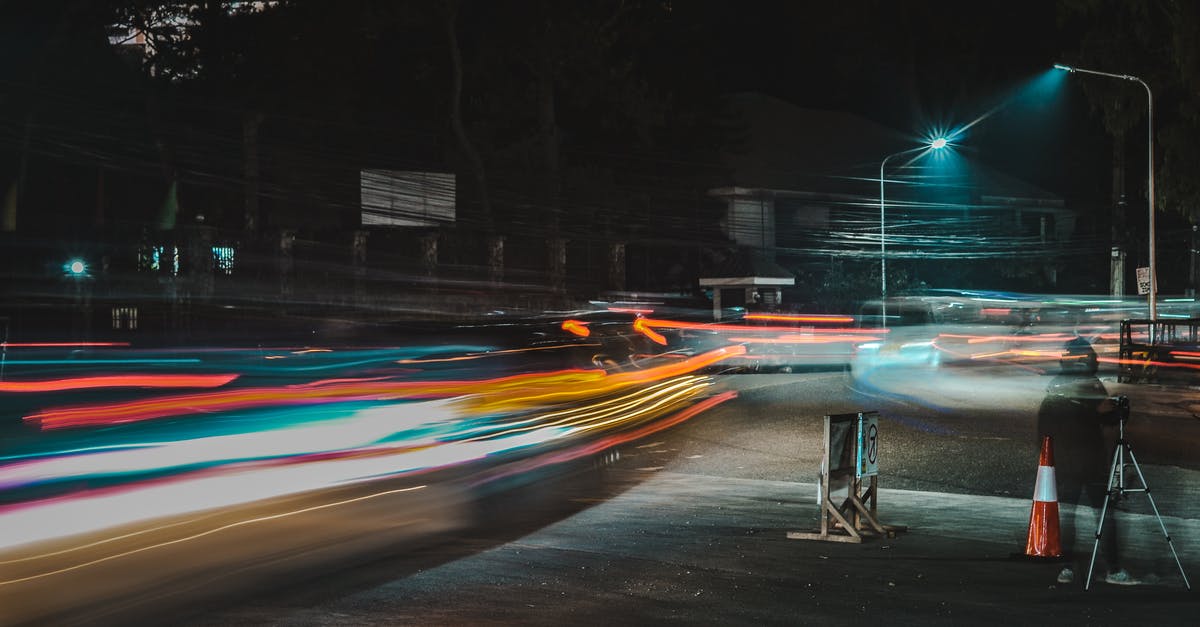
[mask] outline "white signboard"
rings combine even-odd
[[[456,187],[454,174],[442,173],[367,169],[360,172],[362,226],[390,226],[427,227],[454,222],[456,217]]]
[[[1147,267],[1140,267],[1136,269],[1136,278],[1139,295],[1146,295],[1150,293],[1151,289],[1150,269]]]
[[[874,412],[859,413],[858,424],[858,439],[856,473],[856,477],[874,476],[878,474],[879,449],[878,434],[878,414]]]

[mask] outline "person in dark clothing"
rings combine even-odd
[[[1038,443],[1046,436],[1052,437],[1059,502],[1074,504],[1073,512],[1064,518],[1061,530],[1066,552],[1076,561],[1085,554],[1090,558],[1090,551],[1074,546],[1077,522],[1092,528],[1091,518],[1078,513],[1082,505],[1090,505],[1098,514],[1106,499],[1112,451],[1106,445],[1106,427],[1118,424],[1120,413],[1103,384],[1097,377],[1098,361],[1095,351],[1085,339],[1076,337],[1066,343],[1060,361],[1061,371],[1049,384],[1038,413]],[[1136,583],[1119,563],[1115,517],[1112,512],[1106,517],[1102,538],[1102,554],[1108,568],[1107,582],[1119,584]],[[1074,581],[1074,567],[1066,566],[1059,575],[1058,581],[1065,584]],[[1094,531],[1086,530],[1086,538],[1094,538]]]

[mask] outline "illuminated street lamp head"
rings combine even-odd
[[[66,269],[69,274],[76,277],[80,277],[86,273],[87,267],[83,261],[75,258],[66,264]]]
[[[935,138],[930,144],[931,149],[941,149],[947,146],[947,140],[944,138]]]
[[[1071,73],[1075,72],[1075,68],[1061,64],[1056,63],[1053,67],[1056,69],[1066,71]]]

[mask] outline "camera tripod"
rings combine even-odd
[[[1111,398],[1120,414],[1118,438],[1114,448],[1112,463],[1110,469],[1106,495],[1101,511],[1084,589],[1089,589],[1105,521],[1111,503],[1124,497],[1126,492],[1141,492],[1145,493],[1181,574],[1186,588],[1190,590],[1190,583],[1182,566],[1171,537],[1167,531],[1130,444],[1125,435],[1125,425],[1129,418],[1130,404],[1125,396]],[[1127,487],[1125,475],[1126,456],[1136,473],[1142,487],[1137,488]],[[1115,527],[1111,532],[1116,533]]]

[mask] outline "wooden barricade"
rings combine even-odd
[[[896,533],[907,530],[902,526],[882,525],[878,519],[878,413],[872,412],[825,415],[822,463],[819,478],[818,497],[821,509],[819,531],[813,532],[792,531],[787,533],[788,539],[804,539],[861,543],[864,537],[880,536],[895,537]],[[836,503],[832,494],[833,489],[841,490],[833,482],[846,483],[846,497],[840,504]]]

